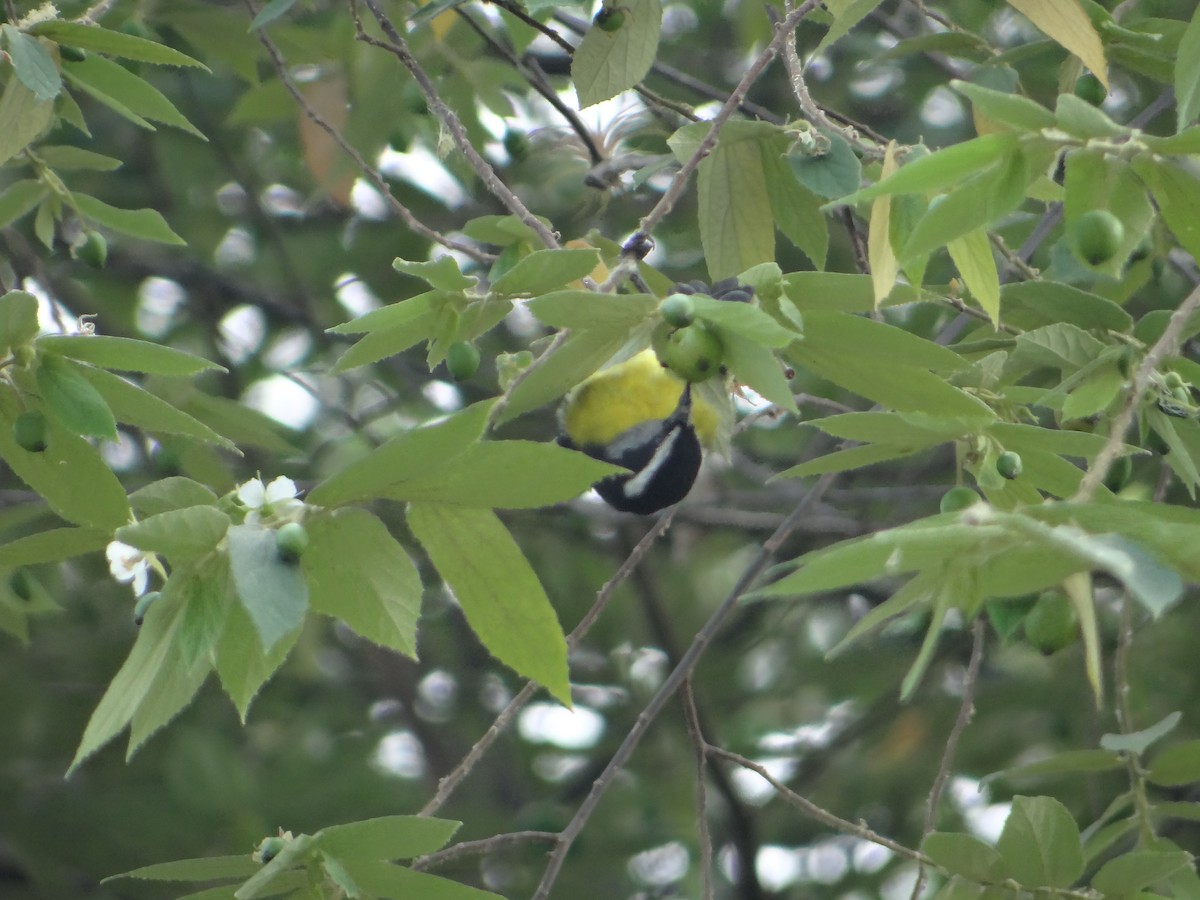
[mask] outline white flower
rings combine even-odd
[[[144,594],[148,585],[150,564],[147,553],[125,543],[114,540],[107,545],[106,554],[112,575],[119,583],[131,583],[136,597]]]
[[[237,496],[240,502],[249,510],[245,520],[247,524],[258,524],[263,518],[272,517],[291,520],[296,517],[297,512],[303,508],[303,502],[296,498],[297,489],[292,479],[280,475],[268,485],[264,485],[260,478],[253,478],[238,487]]]

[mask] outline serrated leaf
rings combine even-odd
[[[994,882],[1003,880],[1003,860],[998,851],[971,834],[936,831],[925,835],[920,846],[921,851],[937,865],[953,874],[962,876],[978,882]]]
[[[625,328],[617,329],[604,328],[584,330],[571,335],[554,354],[541,363],[509,394],[509,401],[497,424],[501,424],[557,399],[597,370],[624,346],[629,338],[629,333]]]
[[[247,878],[261,867],[248,852],[234,856],[212,857],[181,860],[147,866],[102,879],[102,884],[118,878],[131,878],[158,881],[210,881],[220,879]]]
[[[88,150],[70,145],[39,146],[37,153],[38,157],[53,169],[64,170],[114,171],[124,165],[121,160]]]
[[[1094,876],[1091,883],[1092,888],[1107,897],[1126,897],[1166,879],[1179,870],[1191,867],[1193,859],[1191,854],[1183,851],[1134,850],[1107,861]]]
[[[309,494],[308,501],[316,505],[330,507],[381,496],[383,492],[411,479],[427,477],[431,471],[444,467],[482,436],[491,405],[490,401],[474,405],[443,420],[417,428],[392,439],[362,459],[351,464],[316,486]]]
[[[10,59],[17,78],[32,92],[38,101],[51,100],[61,92],[62,88],[61,78],[53,58],[37,38],[19,31],[15,26],[6,24],[0,27],[7,45]]]
[[[600,260],[599,251],[593,248],[537,250],[524,257],[491,285],[492,292],[503,295],[537,295],[560,289],[572,282],[591,274]]]
[[[701,240],[710,277],[714,280],[732,277],[757,264],[774,260],[774,233],[771,200],[762,159],[762,150],[759,141],[735,140],[719,142],[716,149],[699,164],[697,185]]]
[[[310,539],[309,546],[301,558],[301,566],[309,591],[309,605],[314,611],[341,620],[359,636],[416,659],[416,630],[422,595],[420,576],[408,555],[377,518],[364,510],[350,508],[306,517],[305,524]]]
[[[882,462],[903,458],[914,454],[923,448],[900,447],[893,445],[863,445],[833,452],[786,469],[773,477],[778,478],[790,478],[809,477],[833,472],[852,471]]]
[[[752,304],[725,301],[702,294],[692,296],[693,309],[696,317],[717,325],[721,334],[731,333],[768,348],[783,348],[799,337],[797,333],[785,327],[770,315]]]
[[[626,17],[625,25],[613,33],[594,26],[589,28],[573,55],[571,73],[580,107],[585,108],[613,97],[639,83],[649,71],[656,57],[662,21],[662,8],[660,0],[629,0],[621,5]]]
[[[833,24],[819,44],[813,54],[820,54],[830,46],[846,34],[863,19],[879,6],[882,0],[832,0],[826,4],[834,18]]]
[[[19,79],[13,78],[8,80],[3,93],[0,97],[0,166],[24,149],[50,125],[54,111],[54,103],[48,100],[40,101]]]
[[[538,682],[564,705],[571,706],[565,641],[556,615],[538,579],[515,541],[491,510],[418,503],[409,505],[408,524],[460,604],[471,628],[495,657],[521,674]]]
[[[423,900],[503,900],[499,895],[430,874],[383,862],[360,861],[354,868],[354,876],[361,889],[372,896],[406,898],[419,898]]]
[[[1065,284],[1039,280],[1005,285],[1000,292],[1007,320],[1027,330],[1059,322],[1071,324],[1083,329],[1098,329],[1127,332],[1134,320],[1123,308],[1108,299]]]
[[[274,531],[256,525],[233,525],[228,530],[228,557],[238,598],[254,625],[263,652],[267,653],[286,636],[296,631],[304,620],[308,607],[308,590],[298,567],[283,561],[277,549]]]
[[[174,563],[199,559],[211,552],[224,537],[231,524],[229,517],[222,511],[212,506],[194,506],[153,515],[139,522],[118,528],[115,535],[117,540],[146,551],[161,553]]]
[[[552,328],[575,329],[599,328],[630,331],[649,319],[658,308],[659,299],[649,294],[603,294],[592,291],[568,289],[549,293],[533,298],[526,303],[526,308],[544,324]]]
[[[1009,4],[1027,17],[1040,30],[1061,46],[1079,58],[1104,86],[1107,90],[1111,90],[1103,44],[1091,20],[1078,0],[1008,0]]]
[[[13,348],[27,344],[37,335],[39,329],[38,318],[38,300],[31,294],[24,291],[9,291],[0,297],[0,350],[7,352]]]
[[[1000,325],[1000,289],[999,276],[987,231],[983,228],[979,228],[947,243],[947,249],[970,293],[996,327]]]
[[[473,276],[469,277],[462,274],[457,262],[453,257],[446,255],[430,261],[409,261],[398,257],[391,263],[394,270],[420,279],[427,282],[434,289],[449,291],[464,291],[472,289],[479,280]]]
[[[1034,101],[1019,94],[992,89],[981,85],[955,79],[949,83],[952,88],[970,100],[976,113],[981,113],[990,121],[1004,124],[1023,131],[1037,133],[1046,128],[1053,127],[1056,121],[1053,113]]]
[[[809,190],[825,199],[833,199],[851,194],[859,188],[862,176],[861,163],[849,143],[837,134],[822,132],[830,143],[828,152],[821,154],[808,154],[795,150],[787,156],[788,163],[797,180]]]
[[[1174,65],[1174,80],[1177,114],[1177,131],[1181,132],[1200,115],[1200,6],[1194,12],[1180,42]]]
[[[140,387],[106,370],[88,367],[81,372],[107,403],[117,421],[151,433],[164,434],[175,434],[218,445],[240,456],[241,452],[234,444],[203,423],[162,399]]]
[[[1153,726],[1135,732],[1119,734],[1109,733],[1102,735],[1099,745],[1105,750],[1129,752],[1136,754],[1141,754],[1153,744],[1171,732],[1178,724],[1182,717],[1182,712],[1176,711],[1169,714]]]
[[[169,125],[203,139],[204,135],[189,122],[167,97],[151,84],[116,62],[97,55],[92,55],[80,61],[64,61],[64,72],[73,85],[81,89],[122,116],[147,129],[154,130],[147,120]]]
[[[250,25],[250,30],[255,31],[283,16],[295,5],[296,0],[270,0],[257,12]]]
[[[413,858],[431,853],[443,847],[461,826],[460,822],[423,816],[394,815],[327,827],[313,835],[316,847],[350,861],[357,859],[379,861]]]
[[[1133,169],[1149,188],[1153,195],[1163,219],[1184,249],[1195,258],[1200,258],[1200,181],[1188,171],[1166,160],[1157,160],[1138,156],[1132,163]]]
[[[1016,796],[997,845],[1009,875],[1024,886],[1066,888],[1075,882],[1083,872],[1084,864],[1078,827],[1066,807],[1053,798]]]
[[[163,345],[135,339],[94,334],[90,335],[46,335],[38,340],[37,346],[42,349],[108,369],[184,377],[212,370],[226,372],[226,368],[203,358]]]
[[[44,353],[39,358],[36,379],[41,398],[47,409],[64,427],[76,434],[117,442],[116,422],[112,412],[100,394],[81,373],[77,365],[56,354]]]
[[[796,349],[818,344],[822,350],[831,350],[846,356],[868,357],[879,363],[914,366],[941,372],[959,371],[968,368],[968,362],[953,351],[895,326],[862,317],[822,311],[805,312],[805,341],[792,346]]]
[[[1169,787],[1186,785],[1200,781],[1200,741],[1194,740],[1174,744],[1165,748],[1154,757],[1146,777],[1155,784]]]
[[[766,179],[772,213],[776,227],[820,269],[824,269],[828,248],[829,238],[827,222],[821,208],[821,200],[798,181],[785,162],[787,139],[783,133],[778,133],[760,143],[764,175]]]
[[[49,193],[49,188],[39,180],[26,179],[13,182],[0,192],[0,227],[6,227],[26,215],[40,204]],[[0,138],[0,156],[3,156],[2,143],[4,138]],[[0,110],[0,118],[4,112]]]
[[[792,413],[799,413],[793,393],[778,358],[765,346],[738,334],[722,335],[724,347],[724,362],[738,382],[751,388],[772,403]]]
[[[186,241],[173,232],[161,215],[153,209],[128,210],[111,206],[93,197],[73,192],[72,201],[84,216],[115,231],[146,240],[173,245],[186,245]]]
[[[1014,780],[1076,774],[1088,774],[1118,769],[1125,764],[1118,753],[1108,750],[1086,749],[1082,750],[1065,751],[1034,762],[1014,767],[990,774],[984,779],[985,783],[999,779]]]
[[[172,510],[204,505],[214,505],[218,499],[215,493],[203,484],[182,476],[171,476],[151,483],[129,494],[129,501],[134,511],[141,517],[147,517]]]
[[[270,650],[264,653],[255,625],[241,603],[233,603],[230,608],[226,625],[217,648],[216,667],[223,688],[238,710],[241,721],[245,723],[253,699],[264,684],[285,660],[300,634],[300,629],[295,630],[276,643]]]
[[[34,534],[27,535],[0,546],[0,568],[7,569],[59,561],[103,548],[109,541],[108,534],[85,528],[57,528]]]
[[[105,29],[95,25],[87,25],[60,19],[54,19],[33,26],[29,31],[37,35],[49,37],[59,43],[104,54],[153,64],[196,67],[208,71],[206,66],[186,55],[162,44],[132,35]]]

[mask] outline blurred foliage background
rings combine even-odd
[[[222,362],[230,373],[201,381],[204,392],[242,405],[213,408],[238,435],[247,456],[127,435],[108,457],[128,487],[183,472],[225,491],[260,471],[310,485],[387,435],[496,392],[496,356],[524,349],[539,326],[516,315],[482,341],[483,369],[465,384],[426,370],[420,349],[333,378],[326,373],[347,344],[325,330],[369,308],[424,290],[391,268],[392,258],[428,259],[431,245],[399,223],[381,195],[297,108],[249,22],[254,10],[238,2],[119,0],[104,12],[104,25],[176,46],[206,63],[212,73],[128,64],[165,94],[207,139],[167,127],[144,130],[80,93],[91,136],[64,125],[58,139],[120,158],[119,171],[72,173],[71,186],[119,206],[159,209],[188,247],[162,247],[111,234],[108,267],[94,271],[62,249],[46,253],[26,220],[0,231],[0,281],[35,286],[69,318],[93,313],[102,332],[157,340]],[[417,664],[331,628],[312,626],[242,724],[214,685],[130,762],[111,745],[68,780],[62,779],[85,722],[135,636],[128,588],[113,583],[99,557],[36,571],[62,610],[35,622],[29,644],[0,638],[0,896],[19,898],[166,896],[158,887],[100,878],[159,860],[245,852],[279,827],[301,831],[375,815],[416,812],[520,683],[491,661],[443,594],[426,594]],[[908,623],[827,663],[823,655],[862,610],[887,596],[869,592],[742,608],[703,659],[693,685],[708,739],[762,761],[813,802],[912,845],[919,840],[930,784],[958,706],[970,635],[949,634],[914,701],[901,706],[896,689],[923,635],[923,622]],[[805,486],[768,477],[829,447],[815,431],[783,418],[740,431],[729,460],[713,459],[675,523],[572,659],[579,709],[573,718],[542,697],[498,743],[440,815],[465,821],[459,839],[562,827],[656,685]],[[974,135],[969,107],[946,88],[948,79],[1018,78],[1025,93],[1050,104],[1070,69],[1064,53],[1005,5],[984,0],[887,1],[808,68],[817,101],[898,141],[940,147]],[[489,40],[530,53],[555,89],[567,89],[565,57],[492,4],[475,2],[407,35],[423,65],[512,189],[570,240],[596,230],[611,241],[627,237],[663,187],[657,175],[591,187],[583,145]],[[385,173],[389,189],[426,224],[445,233],[502,208],[483,191],[393,57],[357,40],[346,3],[303,0],[267,30],[308,101]],[[941,826],[994,836],[1012,794],[1051,792],[1087,821],[1123,786],[1122,773],[1036,782],[978,778],[1059,750],[1090,747],[1115,724],[1091,702],[1078,644],[1045,658],[1020,640],[1002,646],[993,635],[978,687],[976,719],[963,737]],[[696,896],[695,762],[678,703],[653,728],[571,854],[556,895],[603,897]],[[710,766],[709,802],[722,897],[907,897],[912,867],[859,840],[833,834],[801,816],[751,775]],[[648,525],[583,500],[560,508],[504,515],[570,629]],[[699,109],[728,93],[771,31],[761,2],[667,2],[654,91]],[[787,556],[933,513],[955,469],[947,449],[842,477],[788,542]],[[1187,602],[1161,622],[1140,627],[1132,658],[1132,705],[1141,726],[1200,703],[1194,656],[1200,613]],[[581,114],[607,156],[670,157],[665,140],[683,120],[627,98]],[[439,872],[513,897],[529,895],[541,874],[545,848],[533,844],[452,865]],[[1191,286],[1186,272],[1152,249],[1122,283],[1100,286],[1132,309],[1172,308]],[[657,232],[653,265],[678,281],[706,277],[690,195]],[[1164,91],[1150,63],[1113,66],[1114,90],[1103,108],[1120,122],[1133,118]],[[0,484],[0,538],[20,537],[44,515],[9,472]],[[749,96],[765,115],[796,116],[783,67],[776,63]],[[955,50],[908,53],[904,42],[946,20],[975,35]],[[1190,0],[1121,2],[1127,27],[1193,14]],[[818,413],[829,400],[865,409],[864,402],[800,372],[793,384]],[[837,212],[830,219],[829,271],[855,271],[854,250]],[[549,408],[511,424],[504,434],[549,441],[557,426]],[[1158,457],[1137,460],[1132,490],[1149,497],[1163,466]],[[565,2],[554,14],[564,34],[584,26],[594,9]],[[784,272],[813,268],[800,250],[779,241]],[[801,53],[817,45],[826,27],[813,19],[799,29]],[[1115,605],[1101,607],[1106,655],[1116,643]],[[956,313],[921,310],[920,330],[934,331]],[[1170,134],[1173,114],[1167,108],[1143,127]],[[936,257],[928,281],[945,284],[953,271]],[[1200,848],[1194,825],[1172,835],[1183,847]],[[383,5],[400,22],[413,7],[392,1]],[[1051,267],[1057,235],[1034,261]],[[82,4],[61,2],[64,16],[82,14]],[[1187,717],[1177,735],[1200,737]]]

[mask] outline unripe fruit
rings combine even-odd
[[[1032,646],[1044,654],[1050,655],[1074,643],[1078,636],[1078,622],[1076,613],[1068,598],[1061,591],[1051,590],[1040,595],[1037,602],[1027,616],[1024,624],[1026,636]]]
[[[469,342],[462,341],[451,344],[447,351],[446,364],[451,377],[456,381],[463,381],[473,376],[480,366],[480,354],[475,345]]]
[[[108,249],[106,239],[98,232],[90,230],[84,234],[84,241],[76,250],[77,257],[90,266],[97,269],[103,268],[106,264]]]
[[[978,503],[981,499],[978,493],[971,488],[963,486],[957,486],[948,490],[941,499],[939,508],[942,513],[955,512],[966,509]]]
[[[257,855],[261,863],[265,865],[273,860],[284,847],[286,843],[284,839],[278,836],[265,838],[259,845],[257,849]]]
[[[694,302],[688,294],[678,293],[673,293],[662,301],[659,309],[663,319],[675,328],[681,328],[691,325],[694,320]]]
[[[1078,78],[1074,87],[1074,92],[1076,96],[1095,106],[1101,105],[1107,97],[1107,91],[1101,82],[1092,73],[1085,73]]]
[[[507,129],[503,137],[503,145],[510,158],[515,162],[521,162],[528,158],[530,150],[529,139],[525,133],[514,129]]]
[[[1015,479],[1020,476],[1023,470],[1023,463],[1020,455],[1012,451],[1005,451],[998,456],[996,462],[996,467],[999,474],[1005,478],[1011,480]]]
[[[671,329],[666,324],[657,331],[652,342],[655,351],[661,363],[679,377],[690,383],[702,382],[718,374],[721,368],[724,350],[720,339],[701,322],[696,322],[687,327]]]
[[[1073,250],[1083,260],[1092,265],[1099,265],[1111,259],[1117,252],[1124,238],[1125,230],[1123,224],[1117,217],[1107,210],[1095,209],[1083,214],[1068,228],[1068,237]]]
[[[1172,371],[1168,371],[1164,376],[1164,385],[1173,392],[1177,388],[1183,387],[1185,383],[1182,377],[1178,372]]]
[[[137,600],[134,610],[134,624],[140,627],[143,623],[146,614],[151,605],[160,598],[162,592],[152,591],[143,595]]]
[[[47,447],[46,438],[46,423],[44,415],[40,411],[30,410],[19,414],[12,425],[12,433],[15,443],[22,449],[28,452],[37,453],[45,451]]]
[[[276,546],[280,559],[286,563],[295,563],[301,558],[309,543],[309,536],[303,525],[295,522],[289,522],[280,527],[276,532]]]
[[[618,31],[622,28],[625,21],[625,13],[620,9],[604,6],[597,13],[593,20],[595,25],[605,32],[614,33]]]

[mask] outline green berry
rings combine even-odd
[[[1107,97],[1107,91],[1102,83],[1092,73],[1085,73],[1077,79],[1074,88],[1074,92],[1076,96],[1095,106],[1101,105]]]
[[[1079,258],[1093,266],[1102,264],[1115,256],[1124,238],[1125,230],[1121,221],[1108,210],[1096,209],[1085,213],[1069,226],[1068,237],[1072,248]]]
[[[530,145],[528,137],[524,132],[514,129],[507,129],[504,135],[502,142],[506,152],[514,162],[521,162],[528,158],[530,151]]]
[[[674,293],[663,299],[659,309],[663,319],[675,328],[681,328],[691,325],[694,320],[694,302],[689,295],[681,293]]]
[[[152,591],[143,595],[137,600],[134,610],[134,622],[136,626],[141,626],[150,606],[160,598],[162,592]]]
[[[1173,392],[1175,389],[1183,387],[1185,383],[1182,377],[1178,372],[1173,371],[1169,371],[1164,374],[1164,385]]]
[[[1129,482],[1132,475],[1132,459],[1128,456],[1122,456],[1113,461],[1104,479],[1104,486],[1115,494],[1123,489]]]
[[[40,411],[30,410],[19,414],[12,425],[12,433],[15,443],[23,450],[33,453],[41,453],[47,449],[46,434],[46,421],[44,416]]]
[[[460,382],[472,377],[478,369],[480,364],[480,352],[471,342],[457,342],[449,346],[447,352],[446,363],[448,371],[453,379]]]
[[[660,362],[680,378],[690,383],[700,383],[720,373],[724,353],[724,349],[719,337],[702,322],[696,322],[686,327],[672,329],[665,323],[656,331],[652,343]]]
[[[285,846],[286,842],[282,837],[275,836],[266,838],[259,844],[256,855],[260,862],[265,865],[273,860]]]
[[[1053,590],[1042,593],[1026,618],[1024,625],[1026,637],[1032,646],[1044,654],[1050,655],[1074,643],[1078,636],[1078,622],[1076,613],[1068,598],[1061,591]]]
[[[77,257],[90,266],[97,269],[105,268],[108,250],[106,239],[98,232],[90,230],[85,233],[83,243],[77,247],[76,252]]]
[[[295,522],[290,522],[281,526],[276,532],[276,547],[280,558],[283,562],[291,564],[297,562],[306,550],[309,542],[309,536],[303,525]]]
[[[623,27],[625,20],[625,13],[620,9],[604,6],[596,15],[594,19],[594,24],[602,30],[609,33],[614,33],[618,31]]]
[[[1007,479],[1012,480],[1020,476],[1023,470],[1023,463],[1020,455],[1012,451],[1005,451],[997,457],[996,464],[996,468],[1000,475]]]
[[[974,489],[963,486],[957,486],[950,489],[942,496],[939,506],[941,513],[956,512],[966,509],[980,502],[980,496]]]

